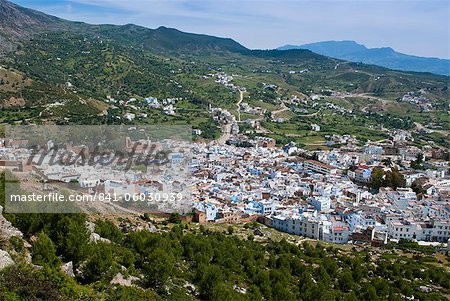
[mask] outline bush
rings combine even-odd
[[[45,266],[53,267],[55,268],[60,266],[60,260],[56,254],[56,248],[53,242],[44,232],[40,232],[36,237],[36,241],[33,246],[32,251],[33,262],[38,265]]]
[[[60,301],[66,300],[58,289],[55,284],[45,279],[42,273],[30,267],[21,267],[13,266],[0,272],[0,300],[51,300]]]

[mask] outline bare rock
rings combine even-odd
[[[423,292],[428,293],[434,290],[429,286],[422,286],[424,285],[418,287],[419,291]]]
[[[3,208],[4,207],[0,206],[0,238],[5,240],[9,240],[10,238],[14,236],[23,237],[23,233],[19,230],[17,228],[13,227],[11,223],[5,219],[2,215]]]
[[[95,223],[87,221],[85,223],[86,227],[90,233],[94,233],[95,231]]]
[[[110,282],[110,284],[113,284],[127,286],[131,286],[133,285],[133,281],[135,281],[139,280],[139,278],[132,276],[127,277],[129,278],[125,278],[119,271],[119,273],[115,275],[115,276]]]
[[[102,238],[99,234],[95,233],[95,223],[90,222],[86,221],[85,225],[90,234],[90,238],[89,236],[90,242],[98,243],[99,242],[111,243],[110,239]]]
[[[71,261],[66,263],[61,266],[61,271],[67,275],[73,278],[75,277],[75,275],[73,267],[73,262]]]
[[[111,243],[111,241],[109,239],[103,238],[98,234],[96,233],[91,233],[89,238],[90,240],[90,242],[99,243],[97,242]]]
[[[133,223],[129,222],[122,222],[119,227],[124,233],[143,231],[148,231],[154,233],[158,232],[158,230],[152,223],[148,222],[137,222]]]
[[[0,270],[1,270],[7,267],[15,264],[14,260],[13,260],[8,252],[1,250],[0,251]]]

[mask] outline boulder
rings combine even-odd
[[[109,239],[103,238],[98,234],[96,233],[91,233],[89,238],[90,240],[90,242],[99,243],[97,242],[111,243],[111,241]]]
[[[61,266],[61,271],[67,275],[73,278],[75,277],[75,274],[73,268],[73,262],[71,261],[66,263]]]
[[[131,286],[133,285],[133,281],[135,281],[139,280],[139,278],[132,276],[127,277],[129,278],[125,278],[119,271],[119,273],[115,275],[115,276],[110,282],[110,284],[113,284],[127,286]]]
[[[95,223],[87,221],[85,223],[86,227],[90,233],[94,233],[95,231]]]
[[[110,239],[102,238],[99,234],[95,233],[95,224],[91,222],[86,221],[86,227],[90,234],[89,240],[92,242],[96,243],[99,242],[111,243]]]
[[[0,270],[1,270],[7,267],[15,264],[14,260],[13,260],[8,252],[1,250],[0,251]]]
[[[14,227],[12,225],[9,221],[4,218],[2,214],[3,208],[4,207],[0,206],[0,238],[5,239],[3,240],[8,240],[13,236],[23,237],[23,233],[21,231]]]

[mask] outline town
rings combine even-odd
[[[277,149],[274,139],[257,137],[254,147],[241,148],[233,146],[204,145],[195,147],[196,184],[194,188],[195,206],[194,219],[199,222],[237,223],[250,220],[255,220],[284,232],[333,243],[367,242],[377,245],[402,239],[430,242],[447,242],[450,237],[450,186],[448,154],[441,151],[423,149],[394,142],[377,145],[342,147],[338,150],[309,152],[301,149],[292,144]]]
[[[306,151],[292,142],[279,148],[273,138],[257,136],[252,139],[236,133],[226,133],[228,140],[194,142],[189,149],[190,155],[178,151],[169,155],[169,164],[164,173],[158,176],[150,166],[145,170],[131,168],[125,172],[116,165],[104,167],[94,166],[51,166],[47,160],[39,166],[26,167],[26,161],[30,151],[24,148],[27,144],[26,140],[3,139],[0,151],[2,167],[18,173],[29,173],[26,177],[28,184],[33,176],[37,182],[45,182],[45,190],[49,190],[49,183],[73,183],[82,194],[106,193],[121,195],[139,192],[147,199],[152,191],[176,192],[190,190],[181,204],[168,204],[164,207],[152,205],[151,210],[174,210],[188,216],[197,223],[219,223],[234,224],[250,222],[257,222],[284,232],[312,239],[339,244],[365,242],[374,245],[383,245],[389,241],[412,240],[427,244],[447,243],[450,237],[450,186],[448,149],[425,147],[419,148],[398,133],[390,140],[358,146],[350,136],[343,140],[347,142],[332,150]],[[72,146],[65,151],[77,153],[80,147]],[[124,142],[127,148],[131,149],[132,141],[127,137]],[[189,173],[181,172],[181,162],[185,163],[190,160],[185,168]],[[231,117],[234,127],[238,127],[235,119]]]

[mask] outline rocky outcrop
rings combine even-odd
[[[99,234],[95,233],[95,224],[91,222],[86,221],[86,227],[89,232],[90,232],[90,236],[89,238],[90,242],[99,243],[97,242],[111,243],[110,239],[102,238]]]
[[[75,277],[75,275],[73,267],[73,262],[71,261],[66,263],[61,266],[61,271],[67,275],[73,278]]]
[[[13,260],[8,252],[1,250],[0,251],[0,270],[1,270],[7,267],[15,264],[14,260]]]
[[[119,227],[124,233],[143,231],[148,231],[154,233],[156,233],[158,230],[152,223],[148,222],[126,222],[124,221],[120,223]]]
[[[99,243],[97,242],[111,243],[111,241],[109,239],[103,238],[98,234],[96,233],[91,233],[89,238],[90,240],[90,242]]]
[[[3,210],[3,206],[0,206],[0,240],[8,241],[12,236],[17,236],[22,238],[23,237],[23,233],[19,230],[17,228],[13,227],[11,223],[4,218],[2,214]]]
[[[123,273],[119,273],[115,275],[115,276],[110,282],[110,284],[120,285],[127,286],[132,286],[134,282],[139,280],[139,278],[132,276],[128,276],[130,277],[126,278],[121,274]]]

